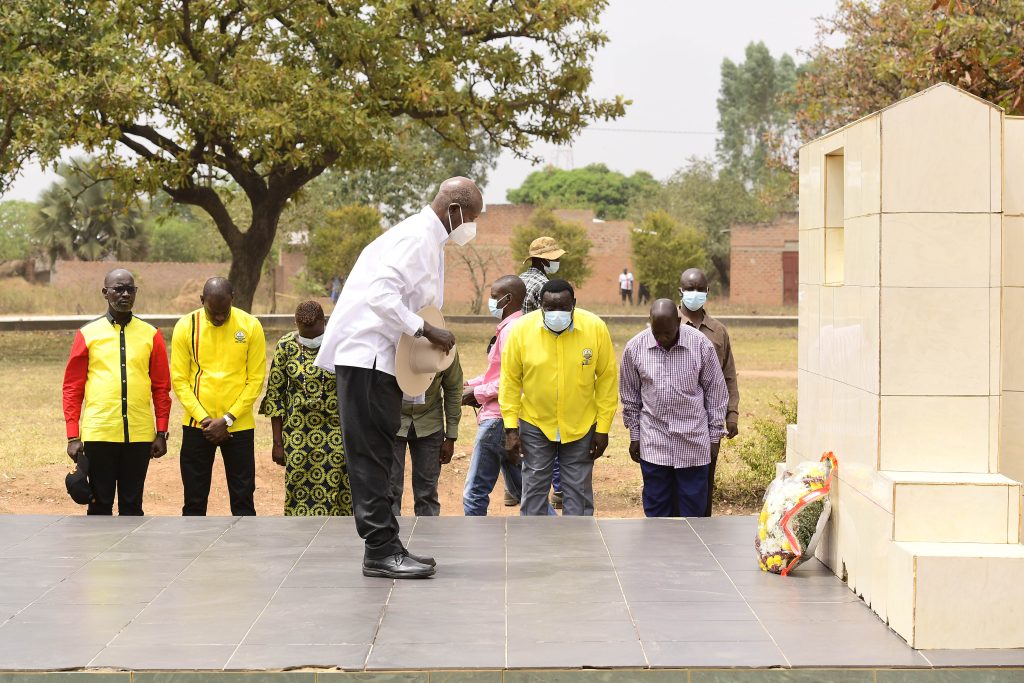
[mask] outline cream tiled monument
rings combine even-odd
[[[1024,547],[1021,543],[1021,483],[1024,478],[1024,118],[1004,116],[998,107],[942,83],[805,145],[800,151],[799,424],[790,427],[787,460],[792,464],[833,450],[840,462],[829,532],[818,553],[895,630],[916,648],[1024,648]]]

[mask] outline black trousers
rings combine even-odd
[[[338,404],[353,501],[353,507],[356,529],[365,542],[364,558],[378,559],[403,552],[404,547],[399,537],[399,524],[393,512],[390,485],[396,436],[400,427],[402,393],[394,376],[375,370],[346,366],[336,366]]]
[[[139,442],[129,443],[88,441],[83,444],[89,461],[89,479],[94,499],[87,507],[87,515],[111,515],[116,491],[119,516],[140,516],[144,515],[142,505],[145,480],[150,460],[151,442]]]
[[[208,441],[200,428],[184,426],[180,455],[180,466],[184,492],[184,504],[182,510],[183,516],[206,516],[216,449],[220,448],[224,466],[230,501],[231,514],[235,516],[252,516],[256,514],[254,504],[255,480],[254,429],[232,432],[232,438],[219,446]]]
[[[708,469],[708,493],[705,513],[703,516],[708,517],[712,517],[712,505],[714,490],[715,475],[718,457],[717,454],[713,454]]]

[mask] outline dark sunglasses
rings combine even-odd
[[[106,288],[108,292],[112,292],[119,295],[128,294],[136,294],[139,288],[137,286],[127,285],[120,285],[118,286],[110,287]]]

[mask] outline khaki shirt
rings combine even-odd
[[[739,396],[737,374],[728,331],[724,324],[704,312],[704,317],[699,326],[695,325],[683,315],[687,325],[695,327],[707,337],[714,345],[722,369],[729,395],[726,416],[726,424],[738,424],[738,412]]]
[[[424,438],[444,429],[445,438],[458,439],[458,428],[462,412],[461,403],[463,391],[463,373],[457,351],[455,358],[447,370],[436,375],[432,383],[426,391],[424,403],[419,405],[402,402],[401,425],[397,437],[407,438],[410,426],[414,426],[416,438]]]

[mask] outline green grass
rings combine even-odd
[[[64,367],[74,332],[0,332],[0,403],[5,417],[0,423],[0,486],[11,487],[26,471],[68,464],[61,404],[61,387]],[[758,437],[753,428],[755,420],[777,417],[770,404],[777,399],[796,401],[796,328],[738,328],[730,330],[740,376],[740,436],[724,444],[718,470],[719,499],[716,504],[721,511],[747,512],[754,507],[762,492],[750,475],[750,469],[740,460],[738,450],[741,445]],[[598,509],[619,510],[639,508],[640,470],[628,457],[628,435],[618,413],[612,429],[607,457],[598,463],[596,471]],[[453,325],[466,377],[482,373],[486,365],[485,348],[494,331],[492,324]],[[635,325],[610,325],[614,345],[618,351],[639,330]],[[270,450],[270,428],[267,420],[257,419],[257,452]],[[473,419],[472,409],[465,408],[463,440],[471,439]],[[275,341],[285,330],[267,330],[269,360]],[[181,409],[175,399],[172,410],[171,427],[181,424]]]

